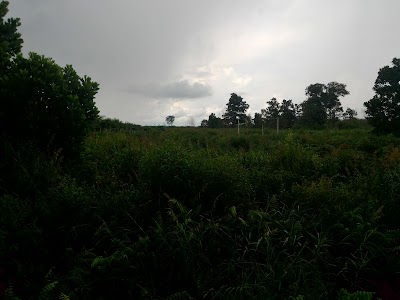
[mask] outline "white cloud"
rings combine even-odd
[[[249,77],[237,77],[231,81],[234,83],[234,84],[240,87],[242,87],[246,86],[252,81],[252,77],[248,76]]]
[[[239,73],[231,66],[227,66],[221,65],[215,62],[212,62],[208,65],[204,66],[196,67],[194,71],[189,71],[187,76],[190,76],[191,73],[193,77],[190,79],[199,82],[211,82],[213,86],[217,83],[221,83],[221,81],[230,82],[234,84],[233,87],[244,87],[248,85],[253,79],[251,76]]]

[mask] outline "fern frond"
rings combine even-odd
[[[178,292],[171,295],[167,298],[165,299],[168,300],[191,300],[192,298],[189,294],[188,292],[184,291],[180,292]]]
[[[342,289],[339,291],[338,300],[372,300],[373,298],[374,293],[365,291],[357,291],[353,293],[350,293],[343,289]]]
[[[8,287],[9,288],[6,288],[4,295],[4,299],[7,300],[22,300],[19,297],[15,296],[14,291],[13,285],[10,283]]]
[[[165,193],[164,194],[167,198],[169,200],[168,202],[172,205],[176,206],[180,214],[187,214],[187,210],[185,206],[177,200],[171,197]]]
[[[60,297],[59,295],[59,300],[70,300],[70,297],[69,296],[64,294],[65,293],[61,293]]]
[[[51,299],[54,292],[58,283],[57,281],[53,281],[55,282],[48,283],[42,290],[39,296],[39,300],[46,300]]]
[[[111,263],[112,258],[108,257],[97,256],[92,262],[91,264],[91,268],[97,268],[95,267],[101,268],[103,266],[109,266]]]
[[[45,277],[47,280],[51,278],[53,273],[53,271],[55,267],[52,267],[45,276]]]

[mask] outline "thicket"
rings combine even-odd
[[[86,139],[78,162],[67,161],[57,154],[49,156],[31,147],[14,152],[15,171],[12,185],[3,185],[0,201],[0,281],[7,285],[5,299],[371,299],[374,294],[384,298],[390,291],[383,291],[382,286],[396,280],[400,269],[399,252],[400,138],[370,135],[365,129],[310,131],[306,130],[284,131],[278,135],[273,131],[246,129],[238,137],[234,129],[168,128],[163,131],[155,129],[127,132],[93,132]]]

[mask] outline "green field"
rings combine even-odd
[[[371,299],[383,283],[397,278],[400,268],[400,260],[398,256],[400,231],[398,217],[400,210],[400,139],[392,136],[374,136],[365,129],[339,130],[293,130],[277,132],[271,130],[243,129],[239,137],[235,129],[177,128],[141,128],[131,132],[93,132],[87,138],[79,159],[71,161],[54,154],[49,158],[30,147],[14,152],[9,148],[7,153],[15,160],[10,172],[3,182],[4,194],[0,199],[0,257],[6,258],[0,264],[11,285],[7,290],[7,299],[120,299]]]

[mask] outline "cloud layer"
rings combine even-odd
[[[151,98],[176,99],[194,99],[206,97],[212,95],[212,88],[208,85],[197,82],[190,84],[188,80],[182,80],[163,85],[155,83],[138,86],[132,86],[126,91],[136,94]]]
[[[10,4],[10,16],[20,17],[22,22],[21,31],[24,41],[24,52],[35,51],[54,58],[60,65],[71,64],[82,75],[87,74],[100,83],[100,91],[97,97],[97,103],[102,115],[144,125],[155,125],[164,123],[166,115],[174,114],[181,116],[174,121],[178,125],[184,125],[188,118],[193,117],[197,125],[212,112],[220,114],[232,93],[239,93],[250,105],[250,112],[257,112],[266,106],[266,101],[272,97],[291,99],[297,104],[305,99],[304,91],[307,86],[317,82],[326,83],[333,81],[345,83],[351,94],[342,100],[343,106],[355,108],[362,115],[364,101],[369,100],[373,94],[372,87],[380,67],[390,64],[393,57],[399,57],[400,39],[395,38],[400,34],[400,0],[375,1],[371,0],[335,1],[307,0],[256,0],[252,1],[228,0],[189,1],[185,0],[154,1],[124,0],[108,1],[104,0],[66,1],[42,0],[12,0]]]

